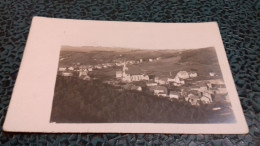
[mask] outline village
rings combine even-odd
[[[194,71],[189,71],[181,70],[175,74],[170,71],[168,76],[156,76],[156,75],[141,73],[143,74],[131,74],[127,73],[128,69],[127,65],[137,65],[143,63],[144,61],[148,62],[154,62],[163,58],[159,57],[155,58],[150,58],[146,60],[141,59],[137,60],[116,60],[111,63],[106,63],[94,65],[84,65],[76,62],[73,66],[61,67],[58,68],[58,75],[66,77],[76,77],[83,80],[92,80],[96,77],[90,78],[89,73],[99,70],[110,68],[114,68],[119,69],[115,73],[113,78],[104,80],[103,83],[109,84],[113,86],[118,87],[125,90],[132,90],[140,92],[145,92],[159,97],[157,98],[166,98],[172,101],[179,100],[184,100],[195,106],[199,106],[202,104],[211,104],[215,101],[220,99],[226,102],[227,92],[223,79],[218,78],[214,78],[219,75],[214,72],[209,72],[208,76],[213,78],[209,80],[195,80],[200,75]],[[214,110],[218,110],[221,108],[216,108]]]

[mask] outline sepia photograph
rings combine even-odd
[[[220,123],[232,123],[236,122],[231,103],[221,71],[215,48],[213,47],[208,47],[192,49],[165,49],[165,50],[129,48],[90,46],[62,46],[60,52],[59,61],[51,113],[50,122],[61,123],[177,123],[188,124],[195,123],[201,124]]]
[[[243,134],[248,132],[247,124],[245,119],[224,47],[217,22],[189,23],[173,23],[129,22],[61,19],[35,17],[33,21],[25,51],[4,124],[4,131],[22,132],[79,133],[129,133],[202,134]]]

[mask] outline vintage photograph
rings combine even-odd
[[[84,46],[80,47],[66,46],[62,46],[60,51],[59,64],[58,68],[51,114],[50,122],[61,123],[185,123],[232,123],[236,122],[232,109],[228,93],[222,75],[215,48],[211,47],[192,49],[173,49],[157,50],[132,48],[102,47]]]

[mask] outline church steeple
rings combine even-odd
[[[126,66],[126,65],[125,61],[123,67],[122,76],[123,78],[127,76],[126,75],[125,71],[129,70],[128,69]]]

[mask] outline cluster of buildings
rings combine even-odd
[[[125,73],[128,69],[124,63],[122,71],[116,71],[116,78],[127,84],[122,86],[124,89],[142,91],[144,87],[140,86],[137,86],[132,83],[135,81],[141,81],[145,82],[146,89],[150,92],[159,97],[166,97],[170,99],[170,100],[175,99],[182,99],[189,102],[193,105],[207,104],[211,104],[214,100],[213,100],[216,96],[221,95],[227,96],[227,91],[224,83],[222,79],[217,79],[198,81],[191,83],[193,84],[185,87],[185,80],[195,78],[199,75],[195,72],[179,71],[173,79],[171,76],[167,77],[159,77],[155,76],[151,77],[152,76],[142,74],[138,75],[132,75]],[[210,71],[209,76],[215,76],[215,73],[211,72]],[[177,87],[182,86],[181,89]]]
[[[107,68],[115,66],[122,66],[122,70],[116,71],[115,75],[116,79],[113,79],[109,81],[103,81],[106,83],[116,86],[120,87],[127,90],[133,90],[142,92],[144,89],[149,92],[159,97],[163,97],[168,98],[171,100],[176,99],[181,99],[187,101],[191,103],[191,105],[210,104],[214,102],[214,98],[219,95],[227,95],[227,91],[223,80],[219,79],[215,79],[199,81],[192,81],[192,84],[187,85],[186,83],[189,79],[190,82],[193,78],[199,77],[198,76],[197,72],[179,71],[174,77],[170,71],[169,76],[161,77],[153,75],[139,74],[132,75],[127,73],[127,64],[136,64],[144,62],[142,59],[135,61],[132,60],[128,61],[115,61],[115,63],[106,63],[94,65],[83,65],[77,64],[73,66],[64,67],[60,67],[58,70],[60,75],[68,77],[72,76],[84,80],[89,80],[90,78],[88,74],[90,72],[104,68]],[[141,81],[144,83],[142,86],[133,84],[137,81]],[[149,63],[150,62],[162,59],[160,57],[153,59],[148,59]],[[209,76],[216,76],[216,73],[210,71]],[[119,84],[123,82],[123,86]]]

